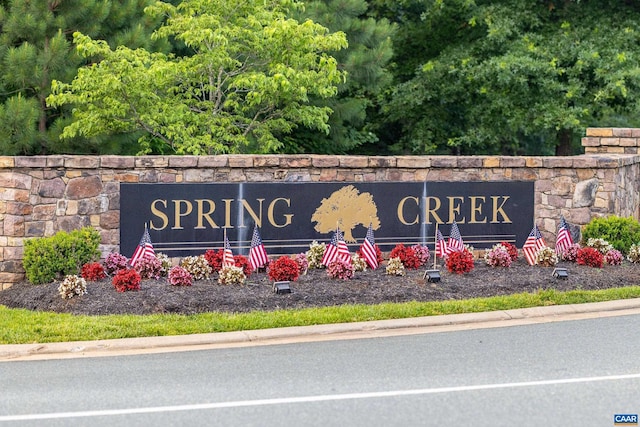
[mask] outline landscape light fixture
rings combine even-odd
[[[273,289],[274,293],[279,294],[283,294],[290,293],[292,292],[289,283],[291,282],[287,281],[278,281],[273,283]]]
[[[427,281],[427,282],[434,283],[440,282],[441,278],[439,270],[426,270],[423,276]]]
[[[555,278],[564,280],[568,279],[568,273],[566,269],[567,268],[555,268],[552,273]]]
[[[437,221],[435,226],[434,245],[434,252],[433,269],[426,270],[423,276],[424,279],[431,283],[436,283],[440,282],[441,278],[439,270],[437,268],[437,258],[439,242],[439,235],[441,238],[441,233],[438,232],[438,224]]]

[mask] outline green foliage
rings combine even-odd
[[[36,100],[32,98],[24,98],[21,93],[6,100],[4,104],[0,104],[0,152],[4,155],[21,155],[37,152],[37,141],[38,141],[36,125],[39,117],[39,106]]]
[[[78,32],[74,36],[77,52],[92,64],[79,70],[72,83],[52,81],[52,94],[47,99],[48,105],[55,107],[74,106],[74,122],[64,129],[62,138],[86,137],[142,131],[144,135],[139,139],[141,152],[145,153],[158,148],[182,154],[204,154],[277,151],[283,145],[277,135],[289,134],[296,125],[328,133],[329,107],[311,105],[310,98],[329,98],[337,93],[337,84],[344,81],[345,73],[339,69],[336,59],[327,53],[347,47],[346,37],[342,32],[331,33],[324,27],[307,20],[301,23],[288,17],[289,11],[302,6],[294,0],[279,0],[266,3],[260,0],[249,0],[241,3],[227,0],[187,0],[175,6],[159,1],[145,9],[152,18],[166,18],[154,34],[155,40],[170,39],[180,41],[192,53],[187,56],[170,55],[145,49],[132,49],[121,46],[113,49],[105,42]]]
[[[631,217],[625,218],[614,215],[602,218],[595,218],[585,225],[582,233],[582,237],[585,242],[591,239],[603,239],[609,243],[616,249],[625,254],[627,254],[632,245],[636,243],[640,243],[640,223]]]
[[[15,0],[0,2],[0,154],[6,155],[113,152],[113,144],[119,145],[117,151],[126,149],[126,141],[115,138],[103,149],[101,140],[81,137],[69,140],[63,144],[57,143],[60,130],[69,119],[71,110],[66,108],[53,109],[46,106],[45,99],[49,95],[52,80],[69,82],[85,62],[72,47],[72,34],[76,31],[107,40],[114,45],[124,45],[132,47],[153,47],[167,49],[167,41],[152,41],[151,30],[158,21],[141,16],[143,9],[154,0],[97,0],[51,1]]]
[[[84,264],[98,259],[100,255],[98,248],[100,241],[100,235],[94,228],[86,227],[78,230],[74,230],[69,233],[61,231],[50,237],[36,238],[25,240],[23,262],[27,279],[34,284],[48,283],[68,275],[77,275]]]
[[[8,344],[61,342],[153,336],[186,335],[192,334],[254,330],[272,328],[381,320],[489,311],[499,311],[524,308],[599,302],[640,297],[640,286],[632,286],[591,291],[579,290],[563,292],[552,289],[541,290],[537,292],[464,300],[433,301],[427,302],[388,303],[373,305],[345,305],[298,310],[256,311],[249,313],[202,313],[191,315],[166,314],[83,316],[64,313],[36,312],[24,309],[11,309],[0,305],[0,322],[4,327],[0,329],[0,344]]]
[[[393,52],[391,38],[396,28],[386,18],[376,19],[369,15],[368,1],[363,0],[314,0],[305,2],[305,8],[294,16],[300,20],[309,19],[327,27],[331,31],[341,31],[346,34],[348,41],[348,48],[332,53],[340,65],[347,73],[347,80],[338,85],[338,92],[335,97],[327,99],[312,98],[313,105],[330,107],[333,112],[329,118],[330,131],[326,133],[300,127],[294,129],[291,135],[285,138],[285,145],[281,151],[292,153],[309,153],[334,154],[372,152],[378,154],[373,146],[377,140],[375,123],[379,106],[379,101],[392,82],[391,63]]]
[[[587,126],[610,125],[634,127],[638,125],[640,82],[637,57],[640,53],[640,10],[637,2],[606,1],[600,2],[532,2],[524,0],[430,1],[411,0],[396,2],[380,0],[381,10],[399,21],[401,29],[394,40],[398,83],[384,108],[393,139],[388,141],[394,151],[415,153],[496,154],[572,154],[580,149],[579,140]]]

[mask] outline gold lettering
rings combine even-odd
[[[154,230],[162,230],[166,228],[169,222],[167,215],[156,207],[157,202],[160,202],[164,206],[165,210],[167,206],[167,200],[155,199],[151,204],[151,213],[162,220],[162,226],[159,227],[154,224],[153,220],[150,221],[150,228]]]
[[[510,223],[512,222],[503,209],[503,207],[506,202],[511,196],[491,196],[493,203],[493,212],[492,219],[491,223],[497,223],[499,222],[497,218],[499,212],[504,219],[503,223]],[[498,199],[503,198],[502,202],[498,207]]]
[[[268,213],[268,218],[271,225],[278,228],[282,228],[287,226],[291,224],[292,220],[293,214],[284,214],[285,222],[284,224],[280,224],[276,223],[274,216],[274,212],[275,206],[277,202],[282,201],[286,202],[287,207],[290,207],[290,199],[280,198],[276,198],[269,204]]]
[[[246,200],[242,199],[241,202],[242,206],[249,214],[253,219],[255,223],[258,227],[262,227],[262,211],[263,203],[265,199],[256,199],[259,203],[259,211],[260,215],[258,216]],[[243,220],[239,227],[246,227]]]
[[[399,220],[405,225],[409,225],[418,224],[419,222],[419,215],[416,215],[416,218],[410,224],[404,217],[404,212],[403,214],[404,206],[404,205],[407,200],[411,200],[415,202],[416,206],[420,205],[419,204],[419,201],[417,197],[411,197],[410,196],[403,198],[399,203],[397,209],[397,215]]]
[[[469,196],[470,201],[471,205],[470,210],[470,219],[469,224],[474,223],[486,223],[487,221],[486,217],[480,220],[477,219],[476,214],[482,215],[482,206],[486,200],[486,196]],[[478,206],[478,200],[482,201]]]
[[[425,217],[424,224],[431,224],[430,218],[432,215],[436,223],[440,224],[444,223],[437,213],[437,211],[441,206],[441,200],[437,197],[429,196],[425,198]],[[431,200],[435,201],[435,206],[431,209]]]
[[[465,217],[459,218],[461,219],[456,219],[455,214],[460,215],[460,204],[464,201],[464,197],[458,196],[448,196],[447,198],[449,201],[449,218],[448,222],[453,224],[453,220],[459,224],[465,224]],[[459,203],[455,203],[458,199]]]
[[[231,203],[235,200],[233,199],[223,199],[223,200],[225,204],[225,223],[224,228],[234,228],[231,224]]]
[[[206,219],[211,228],[219,228],[210,216],[215,210],[215,202],[211,200],[207,199],[196,199],[197,209],[197,224],[195,229],[204,229],[205,227],[203,224],[203,219]],[[204,202],[207,202],[209,209],[204,213]]]
[[[181,217],[189,215],[193,211],[193,206],[191,202],[187,200],[173,200],[175,217],[174,218],[174,227],[171,229],[184,229],[181,225]],[[182,211],[181,206],[183,203],[186,207],[186,211]]]

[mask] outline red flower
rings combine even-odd
[[[97,281],[102,279],[106,277],[106,274],[102,265],[102,264],[95,262],[91,263],[87,263],[82,266],[81,271],[81,277],[88,281]]]
[[[398,244],[390,253],[390,258],[399,258],[405,268],[411,269],[415,269],[419,268],[422,264],[421,260],[417,255],[412,247],[406,247],[402,244]]]
[[[604,263],[604,255],[596,249],[591,247],[586,247],[578,250],[576,261],[578,265],[584,265],[598,268],[602,268]]]
[[[271,281],[295,281],[299,276],[299,267],[297,262],[291,258],[286,256],[282,256],[276,260],[269,263],[268,270],[268,275]]]
[[[213,250],[207,250],[204,255],[204,256],[211,268],[214,273],[218,273],[222,267],[222,262],[224,254],[223,248],[217,251]]]
[[[467,250],[457,251],[450,254],[449,255],[446,260],[446,266],[449,272],[460,274],[467,273],[473,270],[474,266],[474,261],[473,254]]]
[[[140,284],[141,278],[138,272],[133,269],[123,269],[118,271],[111,281],[117,292],[124,292],[130,290],[134,290],[136,291],[140,289]]]

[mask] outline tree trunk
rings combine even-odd
[[[572,131],[569,129],[560,129],[557,134],[558,138],[558,143],[556,146],[556,151],[555,156],[569,156],[573,154],[572,149]]]

